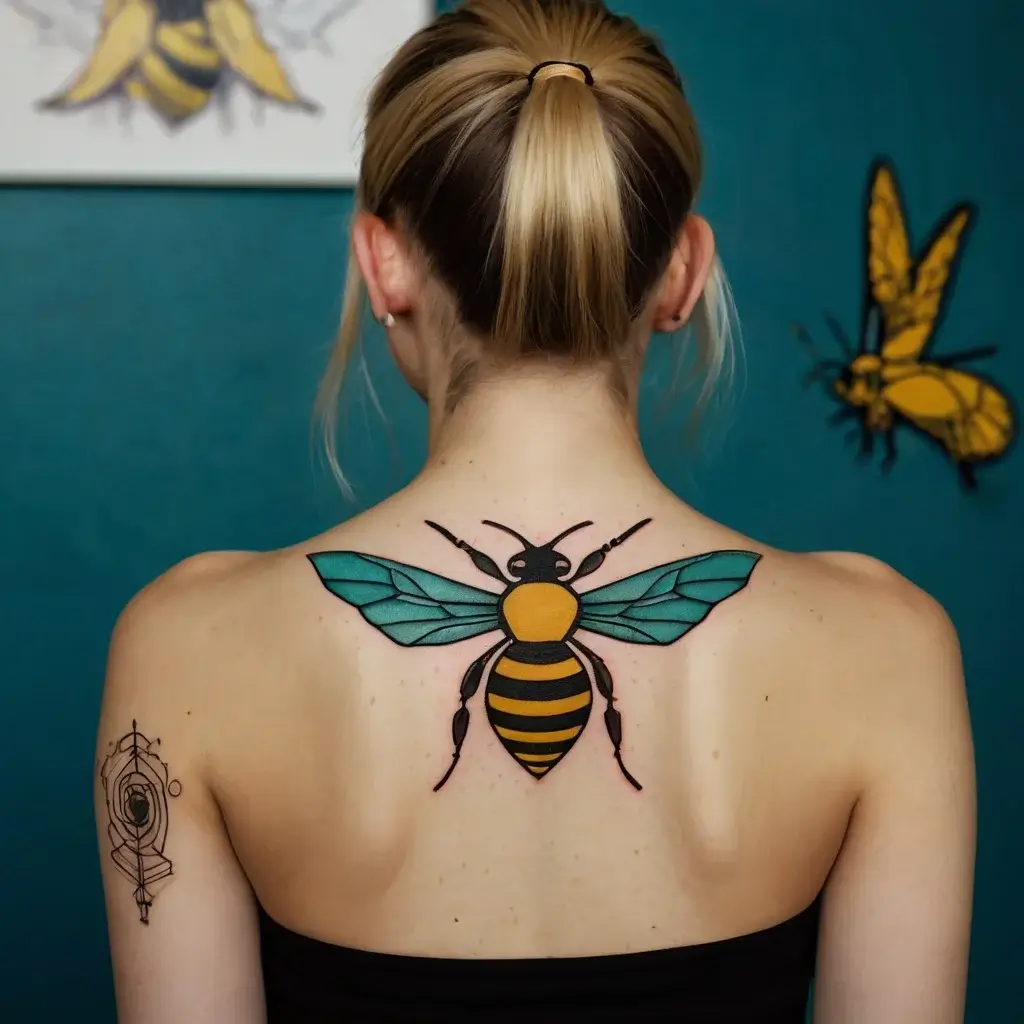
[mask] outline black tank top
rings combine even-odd
[[[280,926],[260,908],[262,960],[269,1024],[355,1024],[365,1022],[433,1022],[448,1024],[506,1022],[521,1024],[672,1021],[676,1024],[803,1024],[814,969],[820,897],[799,915],[765,930],[716,942],[648,952],[581,958],[511,959],[448,959],[415,957],[359,951],[308,938]]]

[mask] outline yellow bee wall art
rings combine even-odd
[[[83,61],[74,76],[37,104],[45,111],[73,111],[116,99],[148,106],[168,127],[180,128],[203,111],[215,97],[225,98],[233,87],[243,85],[258,97],[293,109],[314,112],[318,104],[301,95],[282,62],[279,51],[321,47],[323,30],[361,0],[10,0],[17,10],[38,25],[42,41],[69,44],[83,51]]]
[[[896,428],[911,427],[940,445],[956,468],[962,484],[970,490],[976,486],[975,467],[1004,455],[1016,435],[1016,417],[1012,402],[1001,388],[975,371],[958,367],[995,354],[993,345],[944,355],[931,355],[930,348],[945,305],[956,266],[976,210],[969,204],[957,204],[942,220],[918,256],[913,254],[896,173],[889,163],[879,159],[871,169],[867,200],[867,274],[860,348],[853,347],[836,319],[827,317],[828,326],[846,358],[818,360],[815,345],[804,328],[797,327],[798,335],[817,359],[808,381],[824,381],[843,407],[832,418],[833,423],[856,419],[862,457],[871,457],[877,437],[885,444],[884,470],[890,470],[897,458]]]

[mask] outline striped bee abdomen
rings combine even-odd
[[[560,642],[512,642],[490,672],[486,687],[486,705],[488,720],[502,744],[515,760],[535,778],[542,778],[566,755],[588,722],[592,702],[591,682],[584,667],[566,643]]]
[[[144,99],[170,123],[178,123],[196,114],[206,106],[222,75],[223,59],[211,41],[205,19],[159,23],[148,51],[139,62],[128,91],[137,98]]]

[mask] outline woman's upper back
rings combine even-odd
[[[845,585],[868,591],[873,583],[823,563],[767,552],[747,586],[671,647],[636,646],[578,629],[571,639],[607,665],[621,722],[623,765],[643,788],[638,792],[618,767],[604,714],[607,705],[587,657],[533,646],[539,669],[520,669],[532,650],[528,643],[516,660],[492,650],[509,628],[441,646],[399,646],[323,586],[305,555],[321,550],[358,552],[385,558],[493,592],[501,590],[423,520],[433,519],[502,566],[522,545],[478,523],[489,513],[421,509],[392,525],[362,520],[301,550],[228,568],[224,589],[274,579],[232,667],[216,722],[211,784],[244,868],[265,908],[276,920],[306,934],[357,947],[428,956],[574,956],[652,949],[717,939],[774,924],[808,906],[825,882],[863,780],[865,679],[852,653],[837,667],[836,646],[821,635],[850,626]],[[659,518],[612,553],[580,592],[695,554],[754,545],[715,529],[687,539]],[[468,669],[492,651],[467,704],[468,726],[458,763],[443,788],[433,791],[453,762],[453,720]],[[633,524],[615,515],[559,545],[574,563]],[[579,517],[568,513],[545,524],[513,523],[538,546]],[[557,672],[553,708],[530,702],[528,690]],[[519,733],[537,738],[542,727],[555,744],[514,743]],[[528,757],[557,757],[554,768]]]
[[[297,548],[267,555],[211,554],[184,564],[145,592],[121,621],[104,721],[138,715],[140,729],[159,729],[170,772],[183,788],[172,807],[166,850],[183,879],[196,868],[181,853],[189,827],[221,831],[239,872],[227,890],[251,888],[271,919],[296,932],[348,947],[431,957],[562,957],[631,952],[705,943],[768,928],[804,911],[826,884],[823,958],[844,956],[853,935],[891,944],[890,928],[914,928],[892,912],[895,900],[914,907],[909,866],[887,863],[886,814],[913,815],[920,803],[919,839],[901,837],[896,819],[890,839],[929,872],[927,823],[953,774],[934,775],[969,742],[960,712],[954,640],[935,604],[888,569],[860,556],[793,555],[771,549],[710,523],[640,475],[596,506],[597,491],[512,501],[509,487],[491,504],[455,472],[446,481],[443,470],[348,524]],[[539,778],[501,742],[488,685],[495,659],[482,663],[477,692],[466,691],[467,669],[510,634],[508,621],[492,632],[439,646],[401,646],[380,630],[381,619],[328,591],[308,556],[343,550],[386,559],[494,593],[503,591],[428,520],[503,567],[524,545],[480,521],[497,519],[538,547],[589,514],[595,521],[556,546],[574,565],[643,518],[652,521],[608,552],[600,568],[573,588],[581,595],[639,572],[709,552],[741,549],[761,555],[747,582],[674,644],[640,645],[589,632],[582,620],[568,637],[587,672],[592,714],[566,754]],[[595,660],[607,667],[621,719],[623,766],[642,788],[637,790],[617,764]],[[441,790],[434,789],[451,765],[459,693],[467,693],[468,724],[459,762]],[[153,918],[175,919],[173,881],[154,899]],[[397,584],[428,610],[435,607],[421,577]],[[950,851],[944,877],[962,876],[966,852]],[[876,801],[883,831],[858,836],[857,806],[870,830]],[[886,970],[878,964],[863,969],[876,989]],[[132,676],[130,700],[119,695],[119,676]],[[956,899],[932,921],[964,913]]]

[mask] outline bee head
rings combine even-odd
[[[863,353],[855,359],[836,382],[835,387],[838,394],[854,405],[867,405],[874,401],[882,387],[882,359],[875,353]]]
[[[507,527],[485,519],[485,524],[516,537],[524,546],[521,550],[510,558],[506,567],[509,574],[513,579],[525,582],[555,581],[565,579],[570,573],[572,568],[570,560],[555,548],[568,535],[593,524],[589,521],[579,523],[565,530],[546,544],[540,546],[534,545],[521,535]]]
[[[511,577],[525,582],[564,579],[571,572],[571,563],[566,557],[549,545],[541,547],[529,547],[514,555],[506,565]]]

